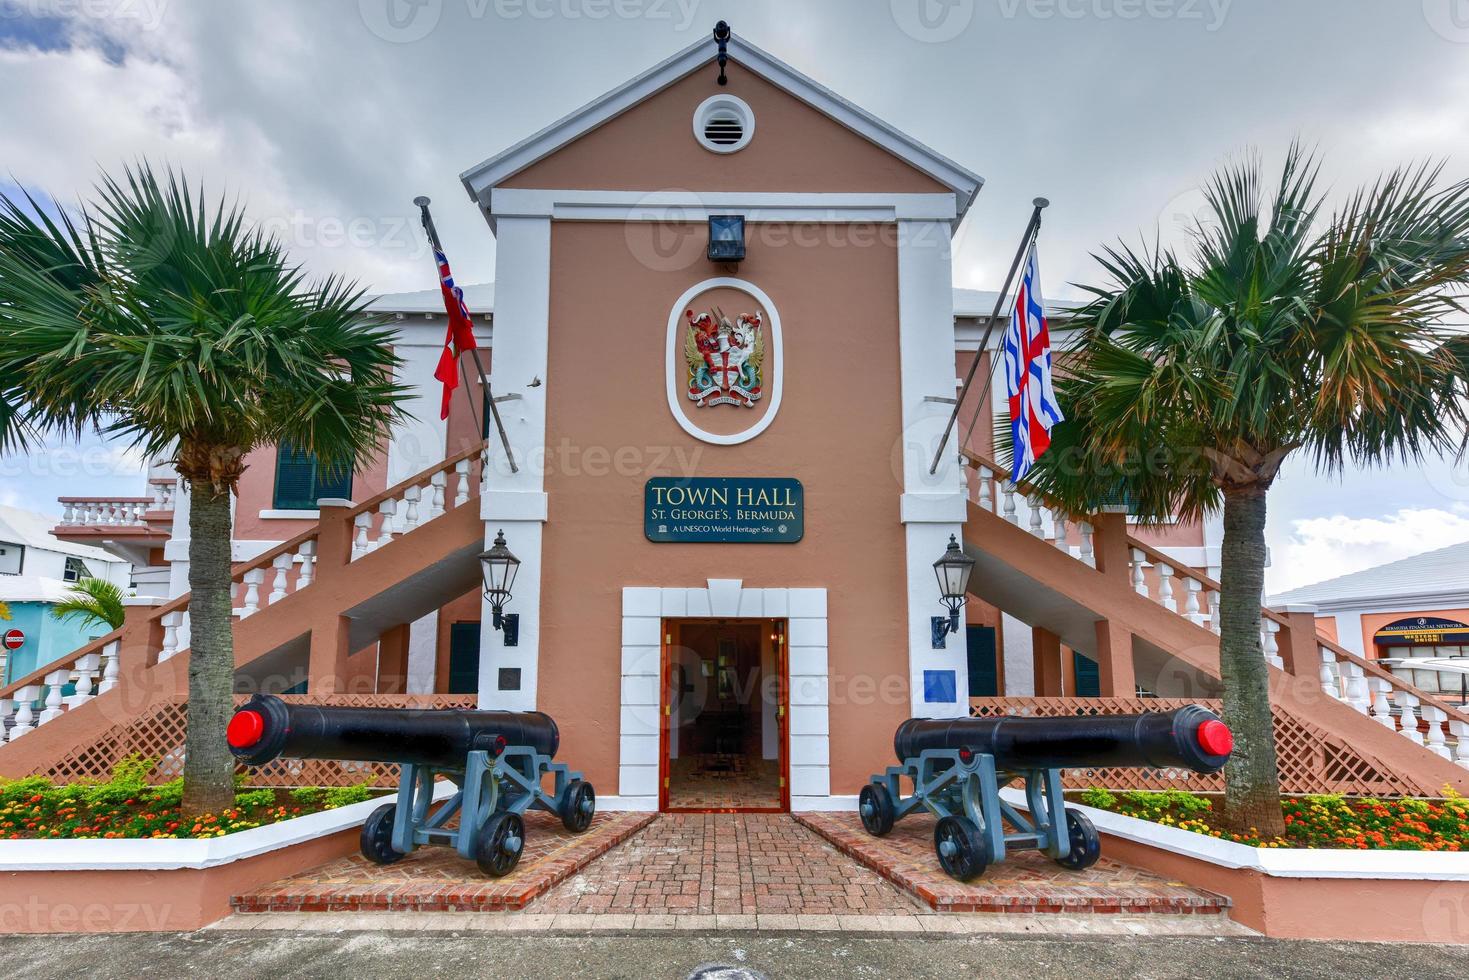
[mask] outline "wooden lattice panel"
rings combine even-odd
[[[159,784],[182,776],[187,715],[187,700],[182,696],[152,705],[136,717],[106,730],[91,745],[77,748],[55,764],[39,771],[56,783],[107,779],[117,762],[133,753],[159,760],[149,779]],[[398,767],[391,764],[309,760],[279,760],[255,769],[240,767],[250,787],[291,788],[305,786],[342,787],[369,781],[374,787],[391,788],[397,785]],[[283,697],[287,702],[339,706],[401,708],[474,708],[474,695],[402,695],[344,694],[319,696],[293,695]]]
[[[1274,709],[1274,729],[1282,791],[1292,795],[1334,793],[1358,796],[1437,795],[1439,788],[1421,785],[1346,742],[1340,736]],[[974,717],[1018,716],[1025,717],[1047,717],[1093,714],[1127,714],[1148,711],[1169,711],[1195,702],[1221,714],[1220,701],[1152,698],[1089,698],[1009,697],[971,699],[970,714]],[[1098,768],[1065,770],[1062,783],[1072,789],[1099,787],[1114,790],[1155,790],[1180,789],[1204,793],[1219,793],[1225,788],[1222,774],[1202,775],[1183,769]]]

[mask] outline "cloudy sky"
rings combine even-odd
[[[97,170],[140,157],[176,163],[217,189],[240,193],[257,219],[271,224],[314,272],[346,272],[377,292],[432,287],[432,271],[413,220],[412,197],[427,193],[461,281],[485,281],[493,274],[494,241],[457,182],[457,174],[704,35],[722,17],[741,35],[987,178],[956,250],[956,285],[995,289],[1034,195],[1052,199],[1041,247],[1048,293],[1063,298],[1096,274],[1089,255],[1101,242],[1158,234],[1173,242],[1201,203],[1197,182],[1227,156],[1254,149],[1274,164],[1294,136],[1320,147],[1331,186],[1346,189],[1399,162],[1441,157],[1455,180],[1469,175],[1469,0],[530,0],[0,0],[0,175],[0,191],[21,183],[68,201],[85,194]],[[1272,589],[1284,588],[1469,538],[1469,470],[1442,462],[1327,480],[1297,461],[1271,498]],[[114,449],[84,444],[0,463],[0,502],[53,511],[57,493],[137,493],[137,459]]]

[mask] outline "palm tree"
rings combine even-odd
[[[1205,186],[1211,220],[1197,224],[1186,257],[1165,249],[1109,248],[1098,258],[1112,282],[1087,288],[1093,298],[1070,323],[1077,331],[1055,386],[1067,416],[1030,481],[1079,510],[1122,492],[1142,520],[1196,519],[1222,508],[1220,666],[1225,712],[1236,734],[1236,752],[1226,771],[1225,819],[1236,829],[1256,828],[1266,837],[1284,833],[1265,663],[1259,635],[1268,491],[1291,453],[1307,453],[1318,471],[1338,474],[1346,463],[1367,466],[1463,449],[1469,341],[1448,322],[1463,311],[1458,295],[1469,282],[1469,181],[1442,186],[1436,165],[1398,169],[1351,195],[1325,218],[1314,159],[1292,147],[1265,211],[1259,160],[1224,166]]]
[[[93,577],[82,577],[73,587],[68,597],[52,606],[51,615],[60,622],[77,617],[87,621],[96,621],[107,625],[110,631],[120,629],[124,623],[125,611],[123,603],[124,591],[121,587],[109,581]]]
[[[0,360],[1,445],[21,445],[42,431],[80,432],[91,426],[174,465],[191,490],[189,538],[191,642],[184,806],[187,813],[216,812],[233,801],[232,763],[223,734],[232,706],[234,662],[231,629],[231,501],[251,450],[285,441],[315,454],[327,466],[353,465],[376,455],[389,428],[403,416],[391,334],[366,313],[361,292],[336,277],[309,283],[300,269],[289,264],[280,241],[248,226],[238,203],[210,205],[171,169],[161,177],[146,165],[127,169],[122,180],[103,174],[94,204],[76,216],[51,217],[35,200],[0,197]]]

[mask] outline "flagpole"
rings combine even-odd
[[[481,382],[486,403],[494,420],[499,437],[512,473],[519,473],[498,408],[477,347],[471,350]],[[419,196],[414,199],[414,204],[420,208],[422,223],[432,246],[437,252],[442,252],[441,243],[429,209],[430,199],[425,196]]]
[[[1046,198],[1038,197],[1033,200],[1033,210],[1001,290],[977,351],[964,380],[930,468],[930,475],[936,473],[944,451],[979,364],[983,356],[1016,274],[1026,252],[1038,233],[1041,222],[1041,211],[1050,204]],[[987,378],[983,391],[987,394],[991,373]]]

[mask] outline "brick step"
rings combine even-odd
[[[800,813],[794,818],[839,850],[939,912],[999,912],[1006,913],[1227,915],[1231,903],[1229,899],[1104,858],[1091,868],[1078,872],[1065,870],[1037,851],[1016,851],[972,882],[962,883],[947,876],[938,865],[933,849],[934,817],[921,813],[900,820],[888,835],[879,839],[866,833],[855,813]]]
[[[584,834],[566,832],[559,818],[541,810],[525,814],[526,836],[525,851],[515,871],[501,879],[490,878],[447,847],[422,847],[395,864],[379,867],[357,854],[293,875],[230,899],[235,913],[435,911],[517,911],[657,819],[653,813],[600,813]]]

